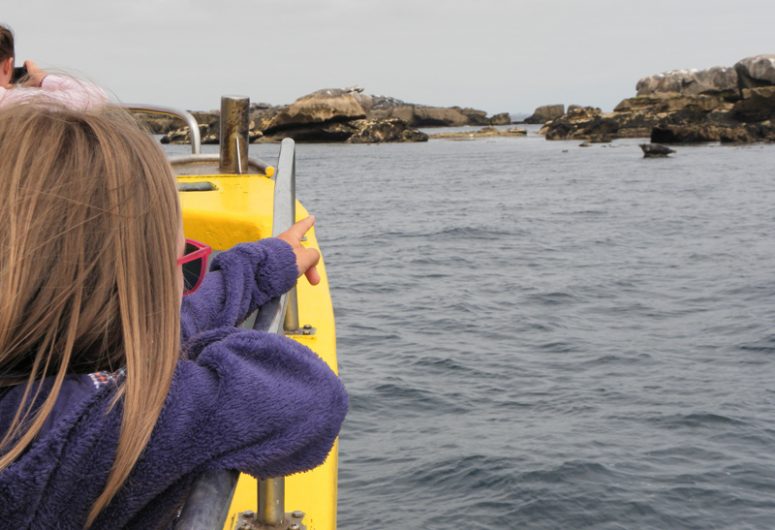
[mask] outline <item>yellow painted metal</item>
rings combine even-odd
[[[212,191],[180,192],[186,236],[210,244],[214,250],[224,250],[238,243],[271,236],[274,184],[272,180],[262,175],[197,175],[178,177],[178,183],[210,181],[217,188]],[[338,444],[336,444],[324,464],[308,472],[286,477],[286,511],[300,510],[305,512],[304,523],[309,530],[334,530],[336,526]],[[324,260],[318,267],[321,277],[321,284],[312,287],[303,276],[297,284],[300,325],[312,325],[316,332],[310,336],[293,336],[294,339],[312,349],[336,372],[337,368],[335,327],[333,311]],[[233,530],[239,512],[247,510],[257,511],[257,488],[255,479],[242,474],[223,530]],[[307,234],[308,241],[304,245],[319,248],[314,229]],[[296,203],[297,221],[309,215],[304,207]]]

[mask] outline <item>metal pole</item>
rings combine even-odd
[[[284,522],[285,509],[284,502],[284,477],[259,480],[258,487],[259,500],[258,509],[258,522],[265,525],[274,526],[281,526]]]
[[[242,96],[222,96],[221,101],[220,130],[220,170],[225,173],[243,174],[248,172],[248,143],[249,115],[249,98]]]
[[[295,158],[295,143],[293,139],[287,138],[282,141],[275,182],[274,221],[273,219],[274,236],[278,235],[296,221]],[[284,330],[294,332],[299,330],[298,301],[295,286],[287,295],[287,309],[284,322]]]

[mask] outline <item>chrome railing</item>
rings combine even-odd
[[[275,187],[272,236],[276,237],[293,225],[295,221],[295,145],[294,140],[287,138],[282,141]],[[282,528],[285,523],[285,489],[284,476],[258,480],[258,509],[257,520],[258,524],[274,528]],[[289,320],[290,313],[298,324],[298,307],[295,286],[279,299],[277,308],[269,312],[272,318],[270,326],[277,333],[283,333]],[[256,320],[256,326],[265,322],[261,309]]]
[[[124,104],[123,107],[131,112],[142,112],[152,114],[164,115],[178,118],[183,120],[189,128],[191,141],[192,155],[198,155],[201,151],[201,141],[199,125],[195,118],[190,112],[161,106],[142,104]]]

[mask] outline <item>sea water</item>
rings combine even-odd
[[[775,145],[681,147],[668,159],[643,159],[635,139],[582,147],[576,142],[547,142],[532,130],[528,137],[461,141],[433,140],[424,144],[342,145],[297,145],[297,195],[318,218],[317,232],[327,264],[335,306],[341,374],[350,394],[350,411],[341,434],[339,521],[341,529],[775,528]],[[278,145],[254,145],[250,154],[275,163]]]

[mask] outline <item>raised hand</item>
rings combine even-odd
[[[303,247],[302,240],[307,232],[311,229],[315,222],[315,216],[310,216],[297,222],[286,231],[279,235],[278,238],[290,244],[296,256],[296,263],[299,271],[299,275],[305,275],[310,284],[317,285],[320,281],[320,276],[316,269],[316,266],[320,259],[320,254],[316,249]]]
[[[26,67],[28,76],[27,80],[24,84],[24,86],[36,87],[40,87],[44,78],[45,78],[48,73],[38,67],[37,64],[30,60],[24,60],[24,66]]]

